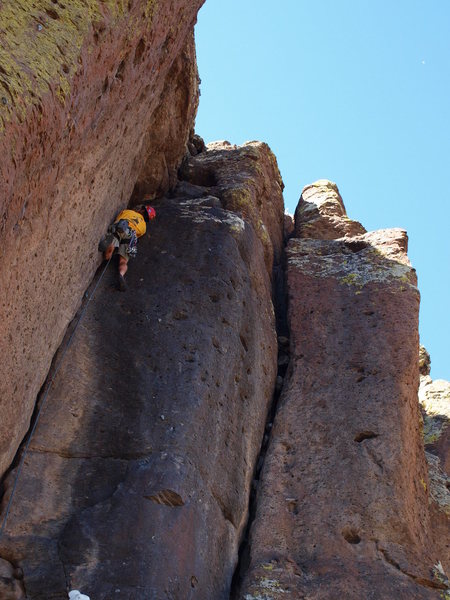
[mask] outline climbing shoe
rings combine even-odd
[[[127,284],[123,276],[119,274],[118,283],[118,289],[123,292],[125,292],[127,289]]]
[[[100,241],[98,246],[98,250],[101,252],[105,252],[112,243],[113,243],[114,239],[114,235],[110,233],[107,233]]]

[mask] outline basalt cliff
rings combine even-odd
[[[193,132],[199,96],[193,29],[202,0],[72,0],[6,0],[0,3],[0,186],[1,288],[0,467],[1,473],[0,600],[64,600],[70,590],[80,590],[94,600],[229,600],[449,599],[449,552],[450,384],[429,378],[429,357],[418,339],[419,294],[415,272],[408,260],[406,231],[396,229],[369,232],[347,216],[337,185],[322,179],[304,188],[294,218],[284,214],[283,185],[274,154],[264,142],[206,144]],[[127,271],[128,291],[117,291],[117,259],[104,263],[96,245],[117,212],[149,196],[157,214]]]

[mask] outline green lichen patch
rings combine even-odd
[[[439,439],[449,424],[446,420],[434,417],[429,415],[425,415],[424,418],[423,433],[424,445],[430,445],[436,443]]]
[[[435,580],[436,580],[444,586],[449,586],[449,581],[447,576],[440,561],[432,568],[432,572]],[[442,598],[449,598],[450,590],[444,590]]]
[[[440,466],[440,459],[429,452],[425,452],[426,459],[428,464],[430,487],[430,495],[441,511],[443,511],[446,515],[450,516],[450,492],[448,486],[450,483],[450,479],[442,470]]]
[[[263,577],[259,581],[254,587],[255,589],[250,594],[246,594],[245,600],[278,600],[282,598],[287,592],[282,586],[279,581],[273,578]]]
[[[270,591],[284,594],[287,591],[283,590],[283,589],[281,585],[276,579],[262,578],[259,583],[260,586],[264,589],[270,590]]]
[[[304,239],[292,238],[289,243],[287,250],[289,264],[306,274],[322,278],[334,278],[343,286],[354,288],[355,294],[361,293],[362,289],[368,284],[378,283],[383,284],[390,283],[395,284],[391,289],[399,292],[411,288],[416,289],[413,271],[409,265],[386,257],[378,248],[369,245],[357,253],[346,247],[347,241],[343,239],[334,240]]]
[[[245,600],[282,600],[289,591],[278,579],[278,574],[283,573],[283,570],[277,562],[278,561],[270,561],[262,563],[258,566],[250,588],[245,596],[244,595]]]
[[[103,22],[107,16],[112,25],[128,13],[128,2],[124,0],[70,0],[70,2],[56,3],[51,0],[4,0],[0,7],[0,113],[4,121],[9,121],[15,115],[22,121],[29,106],[39,104],[43,95],[53,89],[62,105],[70,95],[72,78],[79,66],[80,51],[89,31],[97,23]],[[156,0],[150,0],[145,7],[148,14],[152,14]]]
[[[251,191],[245,187],[241,186],[227,189],[224,195],[226,202],[228,210],[239,211],[248,214],[252,212],[253,207],[252,196]]]
[[[258,219],[257,224],[257,234],[264,246],[266,246],[271,247],[271,242],[269,234],[267,229],[265,225],[261,219]]]
[[[341,278],[340,282],[346,285],[362,287],[362,284],[359,278],[357,273],[349,273],[349,274]]]
[[[450,424],[450,383],[443,380],[438,380],[432,381],[429,376],[422,376],[419,391],[419,400],[423,413],[424,423],[423,432],[425,445],[436,443]]]
[[[303,192],[308,189],[311,188],[316,188],[322,191],[325,191],[330,189],[337,193],[339,193],[338,187],[336,183],[326,179],[320,179],[308,185],[303,188]]]
[[[242,215],[244,219],[248,221],[253,225],[256,234],[263,246],[265,254],[268,260],[272,255],[273,250],[270,235],[255,205],[255,201],[254,197],[255,193],[249,186],[243,185],[228,188],[223,194],[223,200],[227,209]]]

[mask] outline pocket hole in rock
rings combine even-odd
[[[140,61],[145,51],[146,46],[144,40],[140,39],[139,43],[137,44],[134,57],[133,62],[135,68]]]
[[[167,490],[162,490],[152,495],[143,497],[157,504],[163,505],[171,507],[179,507],[184,506],[184,502],[180,495],[172,490],[166,489]]]
[[[58,13],[57,11],[50,8],[45,11],[48,16],[53,19],[56,20],[60,18]]]
[[[350,249],[353,253],[356,253],[361,251],[368,247],[370,245],[366,242],[364,241],[348,241],[350,242],[345,242],[345,246]]]
[[[346,541],[351,544],[359,544],[361,541],[361,539],[357,532],[353,529],[347,529],[342,532],[343,537]]]
[[[365,440],[368,439],[372,439],[378,437],[378,434],[372,431],[363,431],[356,435],[354,439],[355,442],[360,443]]]
[[[246,353],[247,351],[248,353],[248,348],[246,339],[241,335],[240,336],[240,340],[243,347]]]
[[[125,58],[119,65],[117,70],[115,74],[115,78],[121,81],[123,81],[124,78],[123,75],[125,68]]]

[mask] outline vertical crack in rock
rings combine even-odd
[[[168,506],[173,508],[178,507],[184,506],[185,503],[180,495],[172,490],[167,489],[163,490],[151,495],[145,496],[143,497],[147,499],[158,504]]]
[[[194,592],[199,599],[228,599],[238,546],[245,524],[253,472],[276,377],[277,347],[269,266],[263,245],[251,224],[229,210],[224,210],[217,196],[166,198],[156,201],[158,220],[149,237],[139,241],[139,256],[127,273],[131,292],[121,295],[115,290],[116,264],[112,264],[96,293],[55,380],[28,455],[18,491],[21,502],[14,504],[7,536],[0,547],[18,558],[31,597],[48,597],[67,586],[86,590],[94,597],[110,597],[119,587],[123,596],[143,600],[167,591],[175,597],[188,598]],[[268,152],[263,144],[251,152]],[[10,485],[11,473],[4,485]]]
[[[36,400],[27,430],[10,465],[3,475],[0,479],[0,500],[3,509],[9,500],[8,492],[11,491],[17,476],[17,470],[23,457],[23,453],[37,422],[42,405],[42,403],[46,401],[46,397],[50,390],[52,384],[52,380],[62,361],[78,324],[88,302],[92,292],[96,286],[104,268],[99,268],[96,273],[88,288],[85,292],[82,299],[81,304],[75,316],[68,326],[60,346],[52,359],[49,371],[40,391],[37,396]],[[4,517],[4,512],[2,511],[1,516]],[[0,549],[1,547],[1,538],[0,540]],[[70,457],[70,453],[66,457]]]
[[[0,119],[0,238],[2,253],[0,276],[2,286],[0,354],[3,358],[0,373],[0,395],[3,405],[0,423],[0,474],[5,472],[27,430],[34,404],[52,359],[98,265],[97,242],[117,212],[125,206],[137,181],[150,193],[162,195],[174,184],[194,121],[198,100],[198,79],[193,32],[196,15],[204,0],[175,0],[169,3],[158,0],[65,2],[58,19],[43,11],[42,4],[20,0],[0,3],[1,52],[0,61],[0,89],[6,84],[8,101]],[[42,31],[36,36],[36,18],[45,20]]]
[[[157,223],[139,244],[139,255],[127,274],[131,291],[120,295],[115,288],[117,264],[112,263],[92,301],[57,374],[28,453],[8,527],[0,547],[3,555],[17,557],[30,597],[50,597],[69,586],[85,590],[95,597],[110,597],[119,587],[123,596],[141,599],[156,597],[164,590],[178,598],[190,598],[194,589],[198,599],[228,598],[239,544],[246,521],[252,476],[276,379],[277,344],[271,282],[273,255],[281,256],[283,204],[277,163],[266,144],[252,143],[241,148],[205,150],[197,138],[195,149],[214,163],[214,196],[182,181],[171,197],[157,200]],[[223,208],[221,199],[232,186],[232,197],[245,196],[247,218]],[[4,480],[5,489],[12,485],[12,472]],[[286,369],[286,353],[281,354],[280,369]]]
[[[70,580],[65,563],[64,564],[63,553],[64,549],[61,547],[61,543],[58,539],[57,547],[57,551],[59,560],[60,561],[64,576],[65,584],[65,591],[67,592],[71,590],[72,588],[70,584]]]
[[[433,589],[448,590],[448,581],[441,581],[437,580],[425,579],[407,571],[395,560],[390,556],[388,551],[382,548],[377,545],[377,549],[382,555],[385,561],[390,565],[407,577],[411,579],[419,585]]]
[[[278,366],[273,398],[267,418],[264,435],[258,457],[255,466],[249,500],[248,519],[239,549],[238,561],[234,572],[230,594],[230,600],[238,600],[242,582],[250,563],[250,533],[256,514],[258,488],[265,458],[269,447],[274,420],[277,412],[278,404],[283,388],[284,382],[288,375],[290,350],[289,345],[289,330],[287,320],[287,308],[284,264],[285,260],[284,248],[278,264],[274,265],[273,288],[273,300],[275,312],[278,346]]]
[[[306,597],[310,600],[363,597],[436,600],[447,587],[437,567],[441,565],[440,547],[434,547],[428,500],[428,480],[421,436],[417,396],[418,381],[418,315],[419,299],[415,274],[406,256],[407,240],[405,232],[397,229],[366,233],[362,225],[347,218],[336,184],[323,180],[305,188],[296,213],[295,231],[287,246],[287,282],[291,353],[288,379],[279,402],[258,487],[255,515],[251,523],[245,572],[232,600],[254,600],[267,597],[291,600]],[[382,560],[373,539],[375,535],[381,547],[392,562]]]
[[[425,348],[421,345],[419,362],[420,374],[419,401],[423,419],[423,437],[428,468],[429,482],[430,507],[432,515],[434,544],[439,550],[440,563],[445,573],[450,573],[450,549],[448,541],[450,536],[450,382],[443,380],[432,380],[430,376],[430,357]]]

